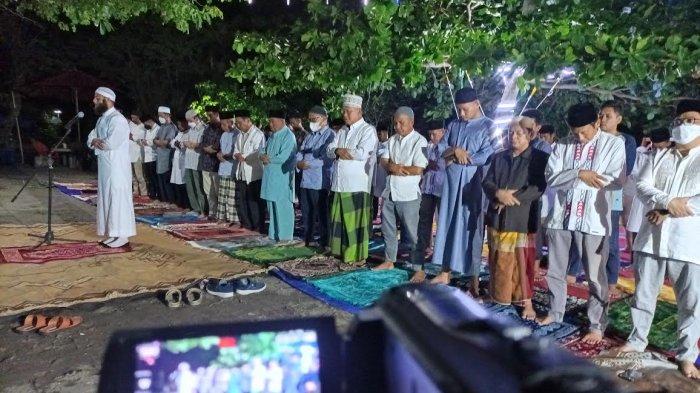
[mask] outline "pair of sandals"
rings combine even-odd
[[[14,331],[18,333],[26,333],[36,331],[41,334],[47,335],[62,330],[72,328],[82,323],[83,319],[79,316],[62,316],[48,317],[41,314],[29,314],[24,319],[23,324],[14,328]]]
[[[194,306],[199,306],[202,302],[203,296],[203,292],[200,286],[194,286],[184,290],[184,300],[183,297],[183,291],[177,288],[171,288],[165,292],[164,299],[169,308],[177,308],[181,306],[186,300],[187,304]]]

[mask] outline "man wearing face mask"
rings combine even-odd
[[[152,200],[160,199],[158,184],[156,165],[156,154],[154,140],[159,129],[159,127],[150,115],[144,117],[144,123],[145,131],[143,139],[139,140],[139,145],[143,148],[144,158],[143,162],[144,170],[148,192],[148,196]]]
[[[165,106],[158,107],[158,119],[160,126],[153,142],[156,147],[156,168],[160,198],[162,202],[175,203],[175,195],[173,186],[170,182],[172,159],[173,152],[170,143],[176,136],[178,132],[176,125],[172,123],[171,117],[170,108]]]
[[[549,159],[545,173],[548,186],[556,189],[554,205],[545,221],[549,251],[549,265],[546,277],[551,307],[547,316],[537,320],[542,325],[563,321],[566,302],[567,288],[566,274],[569,261],[570,249],[575,248],[581,257],[589,288],[588,308],[587,312],[590,323],[589,331],[582,339],[585,343],[596,344],[602,341],[607,322],[607,314],[609,302],[609,292],[606,270],[606,262],[608,255],[608,237],[612,231],[611,224],[612,191],[621,189],[625,180],[625,156],[624,143],[622,139],[600,130],[600,119],[595,107],[589,103],[580,103],[568,108],[567,121],[572,134],[557,143]]]
[[[335,135],[332,129],[327,126],[328,116],[326,109],[320,106],[315,106],[310,109],[308,116],[311,133],[304,139],[296,156],[296,166],[301,175],[300,192],[298,198],[300,202],[304,227],[304,239],[307,247],[313,241],[314,231],[318,232],[320,236],[318,244],[320,248],[325,248],[328,244],[328,197],[332,164],[332,160],[326,156],[326,149],[333,140]]]
[[[694,364],[699,355],[698,342],[700,336],[700,248],[696,245],[700,231],[700,100],[685,99],[678,103],[670,138],[676,143],[675,148],[657,151],[641,169],[637,186],[638,196],[645,204],[653,209],[647,215],[648,222],[643,223],[634,245],[636,287],[631,312],[633,328],[626,344],[618,350],[623,352],[644,351],[648,343],[647,337],[653,320],[657,297],[666,276],[672,281],[678,307],[678,330],[679,344],[676,359],[684,376],[694,379],[700,379],[700,372]]]
[[[116,248],[127,245],[129,237],[136,235],[135,223],[131,185],[132,179],[129,149],[129,139],[130,131],[127,119],[113,107],[117,96],[111,89],[104,87],[99,87],[95,92],[93,101],[95,114],[99,116],[96,126],[90,133],[87,140],[88,147],[94,151],[98,161],[98,187],[96,219],[97,223],[97,235],[109,237],[101,242],[105,247]]]

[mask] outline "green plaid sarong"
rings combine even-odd
[[[331,252],[344,262],[348,263],[364,261],[368,256],[368,249],[371,225],[370,214],[370,194],[363,192],[335,192],[333,198],[330,215],[330,242]]]

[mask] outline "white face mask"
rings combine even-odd
[[[158,120],[160,124],[165,124],[166,120],[164,117],[159,117]]]
[[[189,122],[187,123],[190,128],[194,128],[197,124],[196,122]]]
[[[693,142],[696,138],[700,137],[700,124],[682,124],[673,128],[671,134],[671,140],[675,142],[684,145]]]
[[[321,129],[321,126],[319,122],[309,122],[310,131],[315,132]]]

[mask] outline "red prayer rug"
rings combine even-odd
[[[168,232],[177,237],[190,241],[212,239],[225,239],[237,237],[261,235],[259,233],[243,228],[236,228],[225,226],[214,226],[196,227],[189,229],[169,229]]]
[[[583,358],[591,358],[597,356],[602,352],[623,345],[626,341],[621,339],[612,337],[604,337],[602,342],[595,344],[590,344],[586,343],[581,340],[585,334],[585,333],[580,332],[563,339],[559,341],[559,344],[571,351],[576,355]]]
[[[35,248],[32,246],[0,248],[0,263],[21,263],[42,264],[48,262],[62,260],[70,260],[102,255],[130,252],[131,250],[130,246],[115,248],[106,247],[96,242],[88,243],[66,243],[46,245]]]

